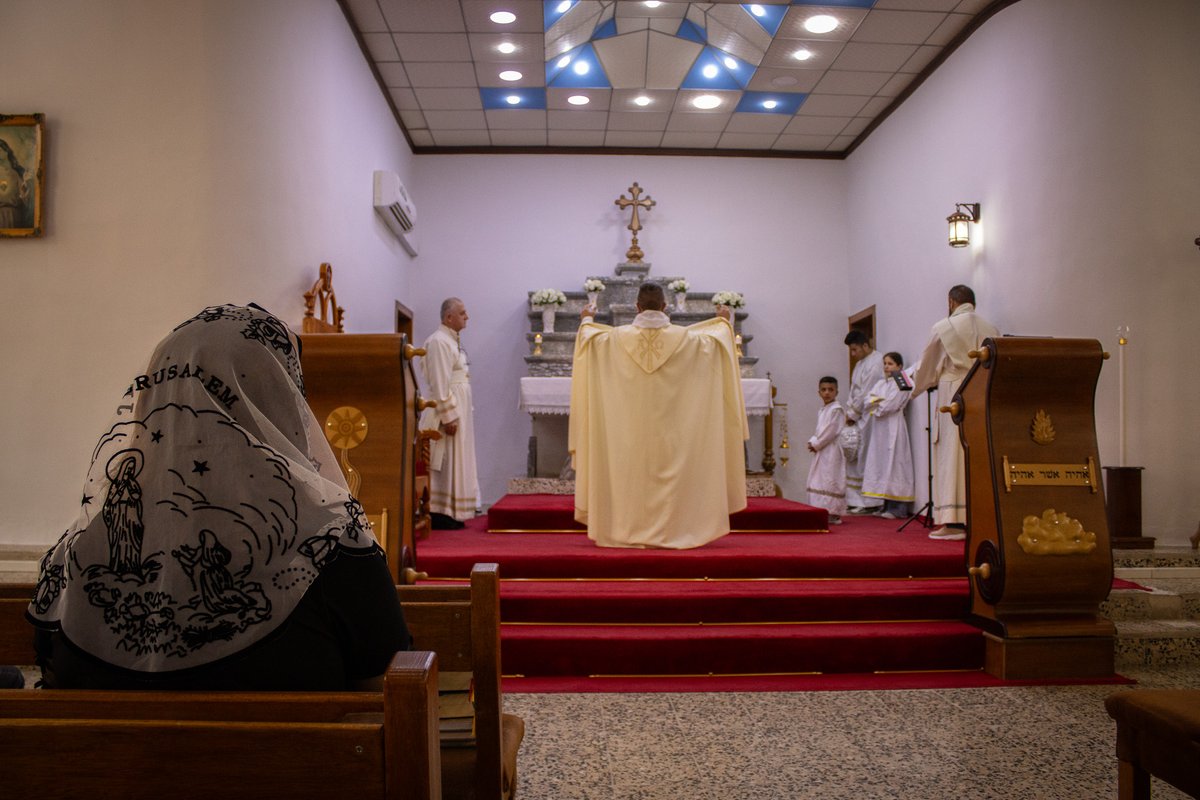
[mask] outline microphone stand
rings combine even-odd
[[[926,392],[927,419],[925,428],[926,436],[927,468],[927,502],[907,519],[897,530],[902,531],[915,520],[919,520],[925,528],[933,528],[933,491],[932,440],[931,435],[932,419],[931,396],[936,386],[929,388]]]

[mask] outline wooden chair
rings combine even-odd
[[[1116,693],[1105,699],[1106,710],[1117,723],[1116,753],[1118,760],[1118,800],[1151,800],[1151,775],[1167,782],[1194,797],[1200,796],[1200,690],[1138,690]]]
[[[339,797],[351,790],[356,798],[386,798],[390,800],[435,800],[441,797],[436,655],[426,651],[397,652],[387,672],[383,693],[254,693],[62,690],[0,692],[0,748],[5,760],[3,783],[5,796],[51,798],[105,797],[156,800],[165,796],[178,800],[221,798],[253,800]]]
[[[494,800],[513,798],[516,787],[516,759],[525,728],[520,717],[503,713],[500,659],[499,577],[497,564],[476,564],[471,572],[470,585],[433,585],[399,586],[398,591],[415,647],[436,652],[442,671],[469,671],[473,674],[476,721],[476,745],[472,748],[446,746],[442,748],[443,797],[455,799]]]
[[[344,333],[343,320],[345,309],[337,305],[332,279],[332,266],[328,263],[321,263],[319,270],[319,277],[310,290],[304,293],[305,313],[302,323],[302,333]],[[315,305],[320,302],[320,318],[314,317]]]

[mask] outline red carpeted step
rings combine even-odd
[[[840,673],[911,670],[976,669],[982,666],[984,651],[983,635],[977,628],[958,621],[917,622],[717,625],[708,626],[502,625],[503,670],[506,675],[663,675],[787,673],[804,672]]]
[[[466,578],[475,562],[498,562],[502,578],[854,578],[961,577],[965,572],[964,543],[929,540],[925,529],[915,524],[900,534],[897,521],[865,517],[848,519],[828,535],[750,533],[727,536],[695,550],[654,550],[598,547],[583,534],[493,534],[485,531],[485,518],[472,519],[462,531],[434,531],[428,539],[417,542],[417,567],[435,578]]]
[[[922,580],[669,581],[502,581],[500,611],[505,622],[580,623],[696,623],[943,619],[961,619],[968,611],[968,588],[966,578]]]
[[[566,532],[583,530],[584,526],[574,521],[574,496],[539,494],[519,495],[507,494],[488,509],[487,526],[490,532]],[[744,531],[806,533],[825,532],[828,528],[828,515],[825,510],[785,499],[748,497],[747,508],[730,516],[730,525],[734,533]]]

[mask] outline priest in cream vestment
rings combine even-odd
[[[575,345],[568,445],[576,472],[575,519],[587,525],[589,537],[602,547],[697,548],[730,532],[729,515],[746,507],[744,445],[748,430],[732,325],[722,316],[687,327],[673,325],[665,313],[665,295],[658,284],[646,283],[640,289],[634,323],[614,328],[591,321],[594,309],[586,307]]]
[[[975,312],[975,295],[969,286],[957,285],[950,290],[948,298],[949,316],[933,325],[930,339],[916,368],[914,394],[937,386],[936,408],[948,406],[975,360],[968,353],[979,348],[985,339],[999,336],[998,329]],[[930,537],[937,539],[964,539],[962,529],[966,521],[966,498],[965,459],[958,431],[948,412],[935,413],[930,421],[933,441],[933,510],[935,523],[947,527],[931,532]]]

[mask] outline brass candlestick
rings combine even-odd
[[[532,355],[535,356],[540,356],[543,354],[542,347],[543,337],[541,333],[536,333],[534,339],[534,347]]]

